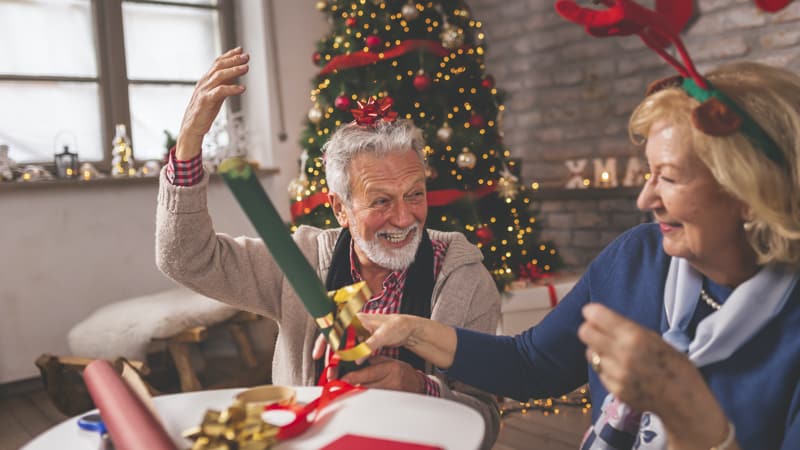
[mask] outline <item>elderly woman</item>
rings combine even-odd
[[[486,335],[408,316],[363,316],[363,323],[374,332],[368,343],[375,348],[403,345],[462,381],[502,395],[523,399],[560,395],[589,382],[595,424],[587,433],[582,448],[759,449],[796,449],[800,442],[800,288],[797,284],[800,261],[800,77],[787,71],[757,64],[741,63],[722,67],[705,78],[740,108],[739,115],[757,130],[743,128],[726,136],[713,136],[697,129],[704,116],[696,110],[699,104],[683,87],[668,85],[645,99],[634,112],[629,124],[632,136],[646,136],[645,152],[652,172],[637,201],[639,208],[652,212],[655,223],[637,226],[614,241],[594,260],[576,286],[540,324],[515,337]]]

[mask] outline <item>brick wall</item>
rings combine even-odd
[[[596,39],[588,37],[579,26],[563,21],[553,10],[553,0],[470,0],[473,16],[482,22],[487,36],[487,70],[509,95],[503,120],[506,144],[513,156],[522,160],[522,176],[527,183],[535,181],[546,187],[563,188],[569,176],[564,160],[586,158],[590,159],[585,175],[592,179],[592,158],[618,158],[618,173],[621,179],[629,156],[641,156],[641,149],[631,145],[627,135],[627,120],[651,80],[674,74],[674,70],[641,43],[638,37]],[[699,0],[696,16],[682,37],[700,71],[704,72],[721,63],[750,59],[800,71],[800,0],[777,14],[766,14],[759,11],[752,0]],[[616,224],[636,223],[641,217],[633,205],[634,194],[622,195],[609,191],[589,194],[590,190],[574,191],[568,199],[555,193],[540,202],[544,233],[563,243],[562,254],[572,267],[584,265],[602,246],[590,242],[606,243],[621,230]],[[604,209],[614,204],[615,212]],[[580,3],[591,6],[589,0]]]
[[[638,188],[602,189],[575,190],[555,189],[546,189],[537,193],[533,205],[541,232],[541,240],[553,242],[561,255],[568,271],[580,272],[597,254],[604,247],[624,231],[636,225],[647,221],[647,215],[638,210],[635,205]]]

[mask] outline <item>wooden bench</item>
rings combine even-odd
[[[134,359],[121,353],[115,357],[89,357],[85,355],[63,356],[43,354],[35,362],[40,371],[46,392],[58,409],[68,415],[76,415],[94,407],[82,379],[83,368],[94,359],[108,359],[121,371],[123,361],[128,361],[139,374],[153,395],[172,392],[183,392],[231,387],[241,387],[268,384],[271,380],[271,364],[275,333],[270,330],[276,329],[271,322],[254,313],[239,311],[223,320],[206,325],[190,326],[166,337],[155,337],[148,343],[144,358]],[[255,324],[265,325],[270,329],[266,334],[268,339],[273,339],[267,350],[257,351],[250,336],[249,327]],[[223,343],[235,349],[235,355],[222,357],[205,354],[202,347],[213,339],[228,341]],[[90,333],[98,328],[89,324],[81,332]],[[114,355],[114,349],[105,349],[106,353]]]

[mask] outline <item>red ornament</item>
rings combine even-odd
[[[369,50],[374,51],[379,50],[383,43],[383,40],[378,36],[374,35],[370,35],[365,38],[365,43]]]
[[[351,105],[351,100],[348,96],[343,94],[344,95],[337,96],[334,102],[334,106],[341,111],[346,111],[350,109]]]
[[[423,92],[427,90],[431,87],[432,83],[430,76],[426,73],[424,71],[420,70],[413,80],[413,85],[418,91]]]
[[[494,240],[494,236],[492,230],[485,226],[481,226],[480,228],[476,229],[475,234],[481,244],[485,245]]]
[[[495,81],[493,77],[494,76],[488,75],[481,80],[481,84],[484,88],[489,89],[493,89],[495,85]]]
[[[345,22],[345,25],[350,28],[352,28],[356,26],[357,24],[357,19],[354,17],[348,17]]]
[[[474,113],[470,116],[469,122],[471,126],[477,128],[481,128],[485,126],[485,120],[480,114]]]
[[[321,60],[321,56],[320,52],[314,52],[312,56],[312,60],[315,65],[318,65]]]

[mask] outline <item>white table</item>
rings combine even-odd
[[[280,450],[297,449],[317,449],[346,434],[353,434],[442,447],[446,449],[478,449],[484,434],[484,422],[476,411],[459,403],[447,400],[401,392],[370,389],[335,401],[323,410],[323,417],[312,425],[303,435],[280,444],[275,448]],[[224,389],[160,396],[153,399],[167,431],[179,449],[190,448],[191,442],[180,437],[183,431],[200,424],[206,409],[223,409],[231,405],[234,396],[243,389]],[[97,433],[80,430],[75,417],[67,420],[38,436],[22,449],[27,450],[59,450],[99,449],[101,439]],[[298,402],[307,402],[319,396],[321,389],[317,387],[295,387]]]

